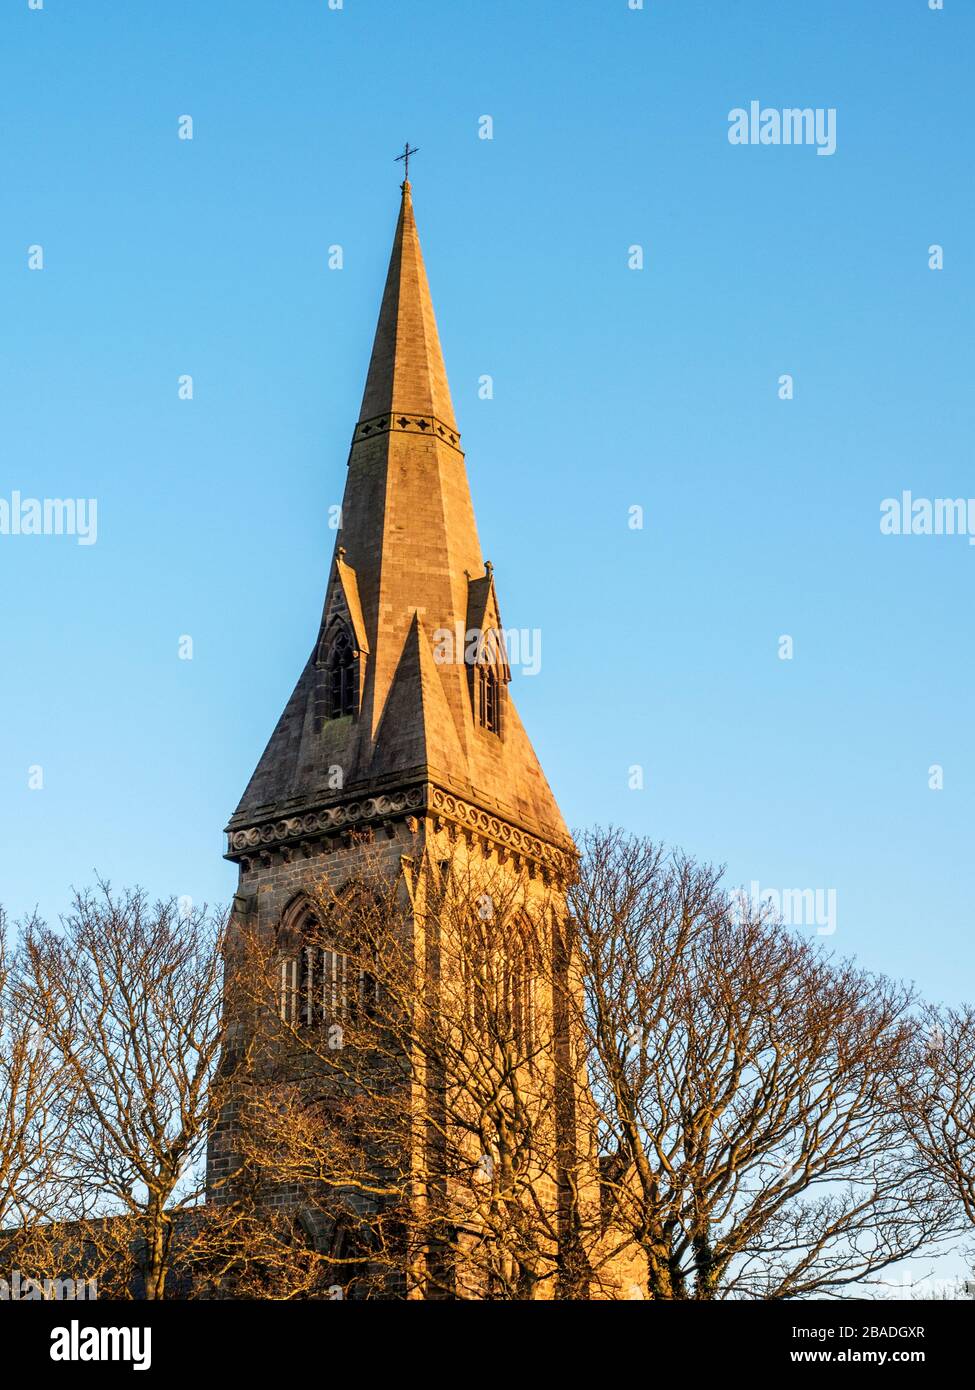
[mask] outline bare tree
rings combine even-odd
[[[234,1015],[222,1000],[223,922],[200,909],[181,916],[174,902],[151,905],[139,890],[116,895],[103,883],[98,894],[78,893],[60,932],[34,920],[25,931],[19,989],[72,1087],[72,1112],[60,1117],[69,1127],[70,1146],[62,1161],[62,1177],[70,1181],[72,1217],[83,1222],[90,1264],[105,1270],[128,1252],[139,1268],[148,1299],[164,1297],[177,1252],[187,1260],[185,1232],[193,1229],[185,1214],[203,1199],[205,1145],[223,1096],[217,1064]],[[122,1294],[132,1292],[127,1276]]]
[[[946,1202],[910,1144],[899,1115],[898,1095],[910,1072],[911,993],[898,985],[835,960],[721,891],[719,872],[652,844],[610,830],[584,836],[580,875],[568,894],[586,990],[580,1024],[588,1033],[593,1090],[599,1105],[604,1181],[612,1193],[615,1224],[644,1252],[648,1296],[655,1299],[738,1297],[780,1298],[840,1296],[946,1232]]]
[[[18,984],[15,955],[9,941],[5,916],[0,908],[0,1230],[15,1227],[24,1230],[47,1224],[56,1210],[59,1198],[59,1172],[71,1117],[72,1082]]]
[[[914,1072],[901,1093],[903,1115],[911,1135],[925,1163],[963,1213],[969,1228],[975,1228],[975,1007],[966,1005],[956,1008],[927,1006],[921,1010],[913,1048]]]
[[[0,1211],[38,1274],[62,1274],[66,1260],[106,1279],[111,1293],[202,1297],[547,1299],[646,1296],[656,1299],[855,1297],[898,1261],[948,1238],[960,1206],[972,1220],[972,1011],[927,1011],[923,1046],[911,991],[839,961],[723,891],[718,871],[612,830],[583,837],[581,861],[559,882],[473,852],[403,864],[400,876],[360,856],[348,882],[325,881],[292,905],[272,935],[257,932],[241,901],[228,939],[221,918],[148,902],[140,892],[79,894],[60,931],[30,921],[13,967],[0,934],[0,1080]],[[212,1155],[209,1201],[204,1206],[204,1149]]]

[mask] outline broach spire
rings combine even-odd
[[[483,559],[408,182],[405,181],[360,414],[350,448],[341,522],[329,575],[322,619],[312,654],[229,826],[232,858],[272,824],[300,841],[314,812],[348,816],[346,805],[376,818],[391,795],[417,797],[424,806],[448,795],[479,817],[493,818],[510,843],[566,848],[571,843],[561,815],[508,692],[509,673],[493,570]],[[469,633],[483,635],[472,649]]]

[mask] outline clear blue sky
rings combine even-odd
[[[972,5],[954,0],[934,14],[923,0],[645,1],[491,0],[344,0],[132,3],[7,0],[2,12],[0,288],[3,331],[0,495],[98,498],[98,541],[0,536],[3,629],[0,692],[0,898],[15,916],[36,904],[53,917],[96,869],[116,882],[225,903],[235,886],[221,834],[313,642],[332,543],[326,510],[340,499],[397,207],[397,148],[415,143],[414,196],[486,555],[495,563],[506,625],[542,630],[542,674],[515,677],[514,694],[569,823],[616,822],[728,864],[731,882],[837,890],[836,948],[951,1001],[973,993],[973,548],[961,537],[881,537],[878,511],[885,496],[972,496]],[[837,151],[729,145],[728,112],[749,104],[837,108]],[[27,246],[44,245],[44,271],[27,270]],[[929,244],[945,246],[945,270],[928,270]],[[627,269],[628,246],[645,247],[645,270]],[[344,246],[344,270],[327,270],[327,247]],[[944,765],[944,790],[928,790],[928,766]],[[194,376],[195,400],[176,398],[182,373]],[[795,400],[777,398],[782,373],[795,376]],[[645,790],[627,788],[630,765],[644,765]],[[794,637],[795,659],[778,660],[779,635]],[[194,117],[193,142],[176,139],[182,114]],[[633,504],[646,508],[642,532],[626,525]],[[494,376],[494,400],[477,399],[483,373]],[[180,635],[193,636],[194,660],[178,660]],[[477,138],[483,114],[494,117],[494,140]],[[28,789],[28,767],[40,764],[45,787]]]

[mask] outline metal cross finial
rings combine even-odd
[[[396,158],[395,162],[404,161],[404,182],[408,182],[409,177],[408,173],[409,167],[409,160],[412,155],[418,152],[417,148],[411,148],[407,140],[404,148],[404,152]]]

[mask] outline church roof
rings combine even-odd
[[[501,624],[492,572],[483,559],[408,183],[405,183],[360,414],[351,444],[340,531],[330,572],[320,630],[308,661],[228,828],[232,829],[296,810],[424,781],[456,793],[488,813],[512,821],[551,843],[566,846],[569,833],[509,694],[504,700],[501,736],[480,726],[474,715],[472,672],[464,660],[467,628]],[[354,716],[327,718],[327,652],[332,632],[345,623],[357,655],[358,709]]]

